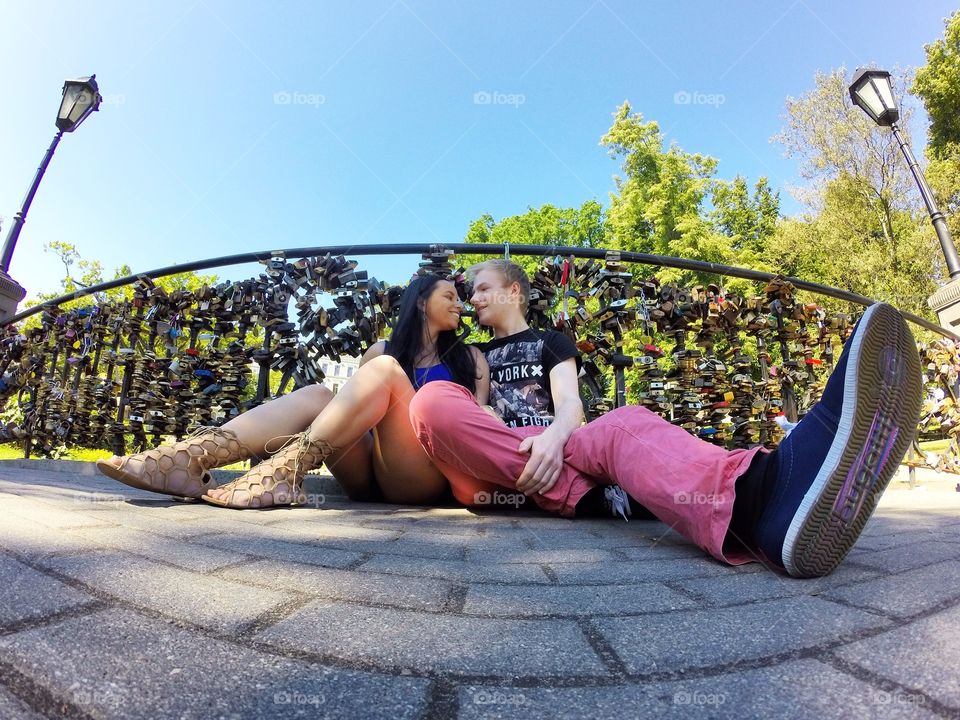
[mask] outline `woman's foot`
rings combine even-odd
[[[131,487],[181,497],[198,498],[216,486],[208,471],[213,468],[248,458],[251,454],[232,431],[221,428],[202,428],[191,436],[170,446],[162,446],[136,454],[97,461],[97,468],[104,474]]]
[[[305,504],[306,498],[301,489],[302,480],[308,471],[320,466],[326,458],[338,449],[321,440],[310,440],[306,431],[291,438],[289,442],[274,455],[256,466],[235,481],[217,488],[210,489],[201,499],[215,505],[237,509],[264,508]]]

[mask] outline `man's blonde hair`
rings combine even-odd
[[[492,259],[473,265],[469,270],[470,275],[474,277],[481,271],[488,270],[498,272],[503,278],[507,287],[515,282],[519,284],[521,295],[521,310],[525,316],[529,308],[530,282],[525,270],[517,264],[507,259]]]

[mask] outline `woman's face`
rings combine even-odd
[[[462,310],[462,306],[454,286],[450,281],[440,280],[434,287],[424,306],[424,311],[428,324],[439,333],[448,330],[455,330],[459,325]]]

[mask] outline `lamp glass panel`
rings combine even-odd
[[[77,85],[68,85],[65,89],[58,116],[61,120],[70,118],[75,108],[78,97],[84,89]]]
[[[872,83],[878,92],[881,100],[884,104],[886,109],[896,109],[896,103],[892,93],[892,89],[889,76],[880,78],[874,78]]]
[[[856,90],[857,97],[865,104],[868,112],[875,120],[884,112],[885,108],[882,101],[873,84],[868,78]]]

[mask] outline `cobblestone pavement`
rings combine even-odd
[[[815,580],[792,580],[753,564],[734,569],[717,564],[658,521],[562,520],[530,512],[477,514],[458,510],[344,503],[328,480],[311,479],[311,508],[240,512],[174,501],[113,483],[83,464],[7,461],[0,464],[0,718],[341,717],[385,718],[776,717],[857,718],[960,717],[960,499],[955,476],[931,477],[915,490],[897,479],[846,562],[831,577]]]

